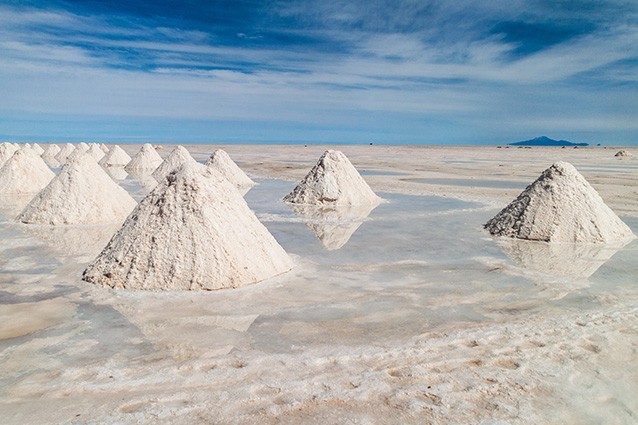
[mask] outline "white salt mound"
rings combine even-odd
[[[109,152],[110,149],[104,144],[99,144],[100,148],[105,154]]]
[[[341,151],[328,150],[321,157],[318,162],[292,192],[284,198],[285,202],[300,204],[325,205],[354,205],[377,204],[382,200],[371,189],[345,155]]]
[[[92,224],[121,223],[137,204],[127,192],[113,181],[91,156],[86,153],[81,155],[72,162],[64,166],[60,172],[25,208],[17,218],[20,222],[57,225],[64,224]]]
[[[618,157],[628,157],[633,156],[630,151],[624,150],[622,150],[618,152],[613,156]]]
[[[114,145],[109,151],[99,162],[100,165],[106,167],[115,166],[119,166],[123,167],[127,165],[131,161],[131,157],[121,148],[117,145]]]
[[[49,144],[41,155],[42,159],[47,158],[51,159],[54,158],[60,152],[61,148],[56,144]]]
[[[176,170],[186,163],[196,163],[196,162],[187,150],[182,146],[177,146],[156,169],[152,174],[152,177],[159,182],[160,182],[170,173]]]
[[[35,194],[44,188],[55,176],[40,156],[39,156],[31,149],[23,149],[14,152],[14,154],[5,163],[0,169],[0,194],[5,195],[20,195]]]
[[[196,163],[187,163],[169,175],[140,203],[102,252],[85,271],[83,277],[86,281],[111,287],[141,290],[209,290],[237,287],[258,282],[286,272],[294,266],[291,259],[249,208],[235,187],[208,168]]]
[[[61,148],[59,152],[55,157],[56,160],[61,164],[65,163],[67,158],[75,149],[75,148],[72,144],[68,143],[65,143]]]
[[[0,167],[2,167],[6,161],[8,161],[18,149],[13,144],[4,142],[6,143],[0,143]]]
[[[542,173],[540,177],[523,191],[517,198],[487,223],[485,227],[492,235],[549,242],[612,243],[631,239],[636,237],[629,228],[604,202],[597,192],[571,164],[561,161],[554,164]]]
[[[155,150],[152,145],[147,143],[142,146],[142,147],[129,163],[126,167],[126,170],[135,172],[138,171],[154,171],[163,161],[159,154]]]
[[[232,184],[241,189],[244,188],[254,186],[255,182],[250,179],[237,165],[223,149],[217,149],[206,162],[205,165],[217,171],[223,176]]]
[[[82,150],[84,152],[89,151],[87,150],[91,147],[87,144],[88,143],[82,142],[78,144],[77,148]]]
[[[87,151],[88,154],[91,155],[96,162],[99,162],[105,155],[105,153],[101,150],[99,145],[97,144],[91,144],[91,145]]]
[[[42,155],[44,153],[44,149],[39,145],[40,144],[34,143],[31,147],[33,151],[37,153],[38,155]]]

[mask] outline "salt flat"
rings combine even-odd
[[[344,146],[340,147],[384,202],[372,210],[318,213],[294,209],[281,202],[328,147],[324,146],[185,145],[196,160],[202,162],[217,148],[223,148],[257,184],[245,196],[249,205],[292,258],[296,266],[291,272],[258,284],[224,291],[155,293],[106,289],[79,280],[84,269],[117,230],[110,226],[70,226],[62,230],[11,223],[11,200],[2,201],[0,228],[0,401],[3,423],[391,423],[513,423],[626,424],[638,422],[638,286],[638,242],[615,246],[560,247],[492,239],[481,226],[557,159],[571,162],[636,234],[638,230],[638,159],[613,157],[617,149]],[[139,201],[150,188],[129,176],[117,182]],[[132,157],[141,145],[120,145]],[[166,146],[158,152],[165,158],[175,146]]]

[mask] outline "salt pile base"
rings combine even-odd
[[[131,161],[131,157],[121,148],[117,145],[114,145],[109,151],[99,162],[99,165],[106,167],[117,166],[123,167],[127,165]]]
[[[223,149],[217,149],[206,162],[205,165],[217,171],[227,179],[232,184],[241,189],[251,187],[255,185],[255,182],[250,179],[237,165]]]
[[[65,224],[94,224],[121,223],[136,206],[135,200],[122,188],[114,182],[89,154],[84,153],[70,163],[64,166],[60,172],[25,208],[16,219],[24,223],[32,223],[58,225]]]
[[[55,176],[40,156],[39,156],[30,148],[26,149],[24,148],[14,152],[14,154],[4,164],[0,169],[0,194],[5,195],[18,195],[35,194],[44,188]]]
[[[492,235],[540,241],[552,242],[612,243],[631,239],[636,237],[629,228],[604,202],[597,192],[571,164],[561,161],[554,164],[546,170],[512,202],[484,226]]]
[[[194,163],[184,165],[178,170],[168,175],[136,208],[99,256],[85,271],[83,277],[86,281],[111,287],[144,290],[212,290],[237,287],[258,282],[286,272],[293,267],[291,259],[250,209],[235,187],[206,167]]]
[[[371,189],[345,155],[341,151],[328,150],[321,157],[317,163],[293,191],[284,198],[284,202],[318,205],[326,204],[335,205],[354,205],[377,204],[382,200]]]
[[[159,182],[163,180],[168,174],[176,170],[184,164],[187,163],[196,163],[196,162],[187,150],[182,146],[177,146],[161,164],[157,168],[152,174],[152,177]]]
[[[127,165],[125,170],[135,172],[148,171],[149,173],[155,170],[163,161],[152,145],[147,143],[143,145],[139,151]]]

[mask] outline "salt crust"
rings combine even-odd
[[[141,290],[212,290],[237,287],[258,282],[288,271],[293,267],[291,259],[250,209],[236,188],[212,170],[197,163],[186,163],[176,171],[169,174],[136,208],[99,256],[85,270],[83,277],[86,281],[111,287]]]
[[[636,237],[629,228],[604,202],[597,192],[571,164],[561,161],[554,164],[543,172],[540,177],[525,189],[519,196],[487,223],[485,227],[492,235],[547,242],[614,243],[632,239]]]

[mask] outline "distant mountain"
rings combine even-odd
[[[588,146],[588,143],[575,143],[564,140],[554,140],[549,138],[545,136],[541,136],[533,139],[508,144],[514,146]]]

